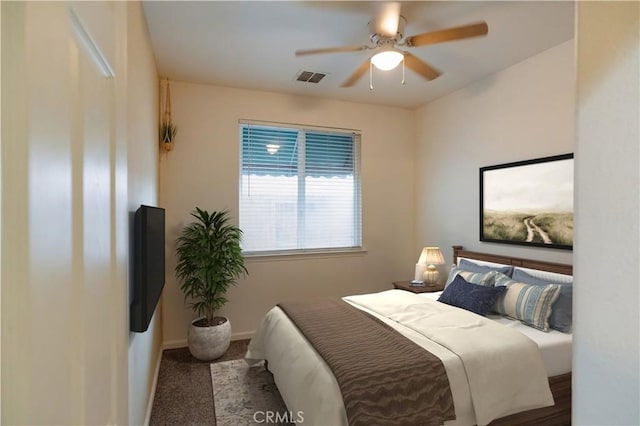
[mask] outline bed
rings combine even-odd
[[[440,344],[432,342],[408,327],[402,325],[380,313],[377,309],[357,304],[378,298],[403,300],[418,297],[423,298],[425,304],[442,304],[435,301],[441,293],[426,293],[410,296],[402,290],[390,290],[383,293],[345,298],[350,303],[387,323],[398,332],[443,360],[453,396],[456,419],[445,422],[445,425],[460,425],[487,424],[490,418],[492,425],[528,424],[533,425],[567,425],[571,423],[570,409],[571,403],[571,334],[553,330],[542,332],[514,320],[499,316],[490,316],[489,322],[498,323],[511,333],[527,336],[538,346],[551,393],[553,398],[551,403],[536,402],[534,406],[543,408],[521,410],[525,405],[520,405],[499,418],[487,417],[474,408],[479,393],[471,394],[470,370],[466,373],[464,363]],[[284,401],[291,412],[304,412],[305,424],[329,425],[336,426],[349,424],[345,407],[337,381],[328,365],[283,311],[277,307],[268,313],[255,337],[250,343],[246,358],[250,364],[265,360]],[[567,265],[468,251],[461,246],[453,246],[454,265],[464,261],[471,261],[483,267],[506,265],[534,274],[539,273],[543,279],[550,277],[571,277],[572,267]],[[499,389],[495,388],[485,394],[491,394]],[[476,422],[476,417],[486,420]]]

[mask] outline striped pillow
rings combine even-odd
[[[551,314],[553,304],[559,296],[560,288],[559,284],[549,284],[545,286],[534,286],[514,281],[506,282],[502,280],[501,284],[507,287],[506,291],[499,296],[494,309],[499,313],[521,321],[528,325],[543,331],[549,331],[549,326],[548,320]]]
[[[512,279],[516,281],[531,285],[537,285],[560,284],[560,289],[558,298],[553,305],[551,315],[549,318],[549,327],[566,333],[571,333],[572,322],[573,276],[563,275],[533,270],[531,274],[526,271],[519,269],[515,269]]]
[[[457,275],[461,276],[469,283],[486,286],[492,287],[494,284],[494,280],[498,273],[492,271],[487,273],[473,272],[466,271],[461,269],[456,266],[453,266],[450,272],[447,280],[445,286],[446,287],[454,280]]]

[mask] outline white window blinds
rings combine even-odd
[[[360,136],[352,132],[240,123],[241,150],[240,203],[240,226],[244,233],[242,246],[246,254],[294,251],[317,251],[336,249],[360,248],[361,242],[359,155]]]

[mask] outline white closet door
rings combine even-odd
[[[126,34],[126,5],[115,2],[2,2],[3,71],[2,76],[3,145],[2,149],[3,197],[2,226],[2,374],[2,424],[107,424],[126,423],[127,340],[126,261],[126,150],[123,139],[122,88]]]

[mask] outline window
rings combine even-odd
[[[361,230],[359,164],[359,134],[347,131],[241,123],[240,128],[241,150],[240,185],[240,226],[243,231],[243,251],[248,254],[356,249],[361,248]]]

